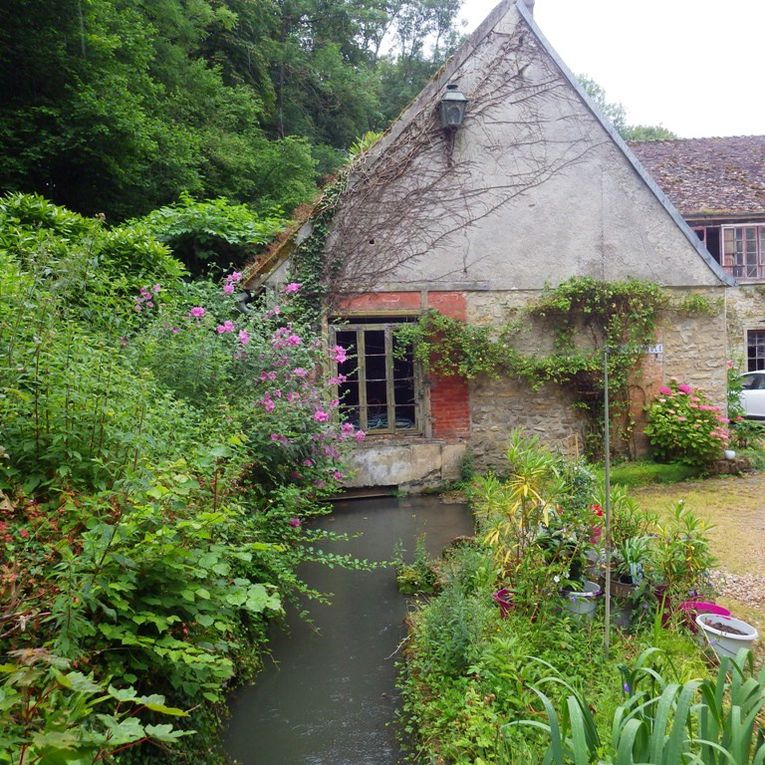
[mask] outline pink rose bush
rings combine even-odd
[[[727,447],[730,437],[727,426],[729,422],[721,407],[711,404],[701,390],[672,379],[669,385],[659,389],[659,395],[647,409],[649,423],[645,430],[655,457],[662,462],[675,460],[702,467],[721,457],[723,449]]]

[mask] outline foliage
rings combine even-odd
[[[708,533],[711,527],[701,519],[689,511],[682,501],[676,504],[666,521],[658,525],[658,536],[656,540],[656,561],[661,579],[666,584],[671,595],[678,595],[682,598],[694,596],[708,585],[706,581],[709,569],[714,565],[715,560],[709,548]]]
[[[218,763],[218,755],[195,735],[179,739],[180,733],[211,727],[209,706],[177,721],[179,733],[151,717],[145,723],[129,711],[162,694],[175,709],[220,702],[229,683],[256,670],[267,619],[280,616],[285,602],[297,596],[322,597],[305,586],[295,571],[303,560],[357,566],[364,564],[324,552],[317,545],[329,535],[308,528],[307,520],[327,511],[316,503],[342,479],[343,451],[363,434],[336,420],[336,402],[317,374],[324,359],[323,343],[295,315],[294,299],[301,285],[289,284],[275,302],[253,304],[243,312],[234,293],[242,275],[231,272],[221,283],[181,281],[184,269],[141,221],[112,229],[33,197],[5,197],[0,210],[0,413],[3,425],[0,459],[0,653],[35,657],[42,648],[55,658],[23,671],[23,700],[5,690],[0,695],[0,729],[39,748],[42,734],[62,733],[56,745],[91,746],[93,757],[105,759],[118,739],[126,746],[150,739],[174,746],[157,751],[156,761]],[[96,690],[112,676],[135,686],[118,707]],[[62,690],[62,662],[71,662],[93,686]],[[32,699],[36,709],[19,722],[18,705]],[[141,762],[140,746],[129,761]]]
[[[141,220],[158,241],[168,244],[176,257],[183,261],[192,274],[198,276],[213,269],[213,275],[229,269],[241,267],[253,253],[256,246],[265,244],[273,238],[286,223],[277,216],[260,217],[245,205],[232,204],[223,198],[205,201],[197,201],[183,193],[177,203],[154,210]]]
[[[421,594],[429,594],[435,592],[437,581],[436,571],[429,558],[425,544],[425,535],[417,537],[412,563],[406,563],[403,556],[403,549],[398,548],[394,561],[396,568],[396,579],[399,591],[406,595]]]
[[[679,383],[673,378],[668,386],[660,388],[659,395],[647,409],[649,422],[645,432],[649,439],[651,450],[658,459],[663,461],[678,460],[688,464],[703,467],[720,457],[729,440],[729,432],[725,426],[730,421],[722,413],[721,408],[710,404],[701,390],[694,390],[690,385]]]
[[[735,659],[724,658],[715,679],[671,682],[656,669],[657,651],[648,648],[629,670],[623,669],[624,702],[614,711],[610,741],[600,739],[592,709],[582,694],[554,672],[544,679],[547,685],[558,684],[568,692],[562,714],[557,713],[549,697],[536,686],[535,691],[544,708],[549,723],[532,720],[513,721],[508,726],[526,725],[545,731],[550,741],[544,761],[553,765],[564,765],[571,762],[584,765],[596,760],[604,765],[618,764],[673,765],[686,761],[714,765],[757,765],[765,760],[765,732],[758,724],[758,716],[765,705],[765,668],[756,676],[751,652],[742,650]]]
[[[0,184],[4,189],[41,193],[84,214],[104,213],[111,219],[133,218],[176,199],[182,191],[201,198],[225,197],[263,209],[278,205],[288,211],[311,196],[317,176],[316,159],[322,160],[321,174],[333,170],[355,138],[371,129],[383,129],[414,92],[418,92],[456,43],[456,0],[365,1],[351,5],[336,2],[253,0],[163,0],[157,2],[93,0],[22,0],[2,15],[0,26],[0,140],[4,149],[0,162]],[[385,37],[393,43],[384,57],[380,48]]]
[[[78,762],[101,762],[109,760],[112,755],[143,743],[170,744],[194,732],[174,729],[173,724],[144,722],[139,715],[163,715],[177,718],[188,716],[183,710],[167,706],[162,695],[141,696],[132,687],[118,688],[107,682],[98,682],[93,677],[71,669],[71,663],[42,649],[12,651],[13,663],[0,665],[3,680],[0,686],[0,712],[4,721],[0,734],[0,762],[38,764]]]
[[[475,541],[448,550],[438,574],[443,589],[416,608],[409,618],[410,631],[399,679],[403,700],[402,727],[414,761],[493,765],[515,762],[609,762],[609,736],[617,736],[614,752],[623,750],[633,723],[620,733],[620,726],[635,716],[649,726],[660,704],[667,714],[679,697],[674,691],[661,701],[639,695],[654,680],[669,688],[662,675],[679,687],[704,671],[697,645],[675,620],[667,618],[667,610],[707,589],[707,572],[714,562],[709,552],[708,528],[680,505],[666,522],[640,509],[622,485],[611,490],[612,583],[621,579],[633,583],[628,601],[633,620],[629,631],[612,629],[610,654],[602,659],[604,627],[600,608],[589,621],[573,618],[563,606],[562,591],[580,586],[583,579],[598,578],[606,558],[602,507],[604,500],[588,465],[558,458],[533,439],[516,432],[510,435],[507,477],[488,476],[475,478],[467,491],[479,524]],[[664,746],[667,728],[678,730],[666,721],[654,726]],[[572,759],[575,747],[584,747],[586,754]],[[624,600],[613,599],[612,608],[624,606]],[[547,712],[548,724],[539,720]]]

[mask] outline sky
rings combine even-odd
[[[681,137],[765,135],[765,95],[761,87],[765,66],[765,0],[536,0],[534,18],[549,42],[575,74],[587,74],[605,89],[607,101],[621,102],[626,109],[628,124],[661,124]],[[466,22],[465,31],[472,31],[494,7],[494,0],[464,0],[461,17]]]

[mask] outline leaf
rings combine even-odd
[[[156,725],[149,725],[145,726],[145,734],[156,741],[170,743],[182,737],[196,733],[194,730],[173,730],[172,725],[168,724],[160,724]]]

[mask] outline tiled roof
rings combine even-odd
[[[687,139],[657,141],[629,142],[630,147],[679,211],[686,217],[697,215],[714,216],[750,214],[765,215],[765,136],[743,136],[737,137]]]

